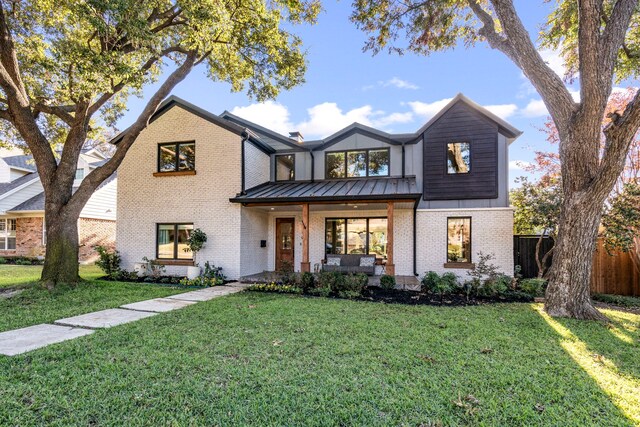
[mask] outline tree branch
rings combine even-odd
[[[54,115],[62,120],[71,127],[75,119],[69,112],[74,110],[74,106],[53,106],[47,105],[43,103],[35,103],[33,110],[33,114],[36,118],[40,112],[44,113]]]
[[[190,51],[185,60],[176,70],[171,73],[151,98],[136,120],[125,132],[123,139],[119,142],[115,154],[104,165],[97,168],[87,175],[76,192],[75,192],[67,206],[70,210],[79,212],[98,186],[106,179],[114,173],[124,158],[128,150],[142,131],[148,126],[149,121],[161,103],[171,92],[175,86],[183,80],[191,71],[194,67],[198,56],[196,51]]]

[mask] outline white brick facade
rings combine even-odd
[[[131,148],[119,169],[117,237],[117,246],[122,255],[123,268],[130,269],[145,256],[151,259],[156,257],[156,224],[187,222],[204,231],[208,237],[207,245],[198,255],[198,261],[202,266],[206,260],[222,267],[229,277],[234,278],[240,276],[241,222],[241,206],[228,201],[241,189],[241,153],[240,136],[216,125],[179,107],[170,109],[143,131]],[[195,168],[197,174],[190,176],[173,176],[153,177],[157,169],[158,143],[195,140],[196,148]],[[185,274],[186,267],[166,267],[169,274]]]
[[[416,242],[417,256],[417,273],[421,276],[426,272],[431,270],[440,273],[453,272],[462,279],[468,278],[467,270],[444,268],[447,258],[447,217],[471,217],[471,232],[472,262],[476,262],[478,253],[495,254],[495,259],[491,262],[499,267],[502,272],[513,276],[513,210],[509,208],[491,208],[489,209],[418,210],[416,218],[417,230]]]

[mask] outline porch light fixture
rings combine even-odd
[[[359,207],[356,205],[354,205],[353,208],[356,209]]]

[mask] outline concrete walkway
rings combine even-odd
[[[164,298],[159,298],[123,305],[119,308],[110,309],[57,320],[52,324],[42,324],[11,331],[0,333],[0,355],[12,356],[24,353],[54,344],[90,334],[96,329],[108,328],[128,323],[162,313],[179,309],[204,301],[239,292],[248,286],[235,282],[222,286],[212,287],[175,295]]]

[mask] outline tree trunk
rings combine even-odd
[[[603,199],[588,191],[576,192],[564,200],[558,234],[554,250],[554,260],[548,274],[549,283],[546,293],[545,310],[553,317],[571,317],[579,319],[606,320],[605,316],[600,313],[592,304],[590,296],[590,284],[593,256],[596,246],[597,233],[602,213]]]
[[[49,289],[53,289],[57,285],[62,283],[75,284],[80,281],[79,272],[79,251],[78,224],[78,215],[70,215],[62,210],[58,210],[49,207],[45,210],[46,232],[47,241],[46,248],[46,256],[41,278],[41,282]]]

